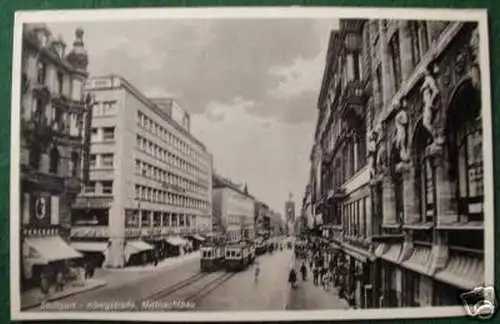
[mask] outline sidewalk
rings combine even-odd
[[[75,282],[68,285],[63,291],[59,292],[55,292],[53,286],[51,288],[49,296],[46,300],[46,302],[53,302],[73,295],[92,290],[102,287],[106,286],[107,282],[102,280],[96,279],[89,279],[84,282]],[[35,288],[28,291],[21,293],[21,310],[26,310],[30,309],[35,308],[41,305],[43,298],[40,288]]]
[[[290,300],[288,306],[288,310],[320,310],[343,309],[350,309],[347,301],[338,297],[338,290],[335,288],[330,288],[327,291],[320,286],[314,286],[312,278],[312,274],[308,266],[307,281],[302,281],[300,275],[299,269],[302,261],[297,260],[295,264],[299,280],[297,289],[290,290]]]
[[[180,256],[167,258],[159,262],[157,266],[155,266],[152,264],[148,264],[144,266],[138,265],[140,266],[133,266],[121,268],[107,268],[104,270],[111,272],[139,272],[154,271],[160,269],[165,269],[172,268],[185,262],[196,259],[200,259],[200,251],[196,251]]]

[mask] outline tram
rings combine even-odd
[[[225,249],[224,245],[212,244],[204,244],[200,249],[201,254],[200,263],[201,272],[212,272],[217,271],[223,269],[224,265],[224,258],[225,254],[224,253]]]
[[[245,242],[240,242],[236,243],[226,244],[225,251],[224,266],[226,270],[230,272],[235,271],[240,271],[246,269],[254,260],[255,256],[252,245]]]
[[[256,255],[261,255],[265,253],[267,249],[267,242],[262,238],[258,238],[255,244],[256,244],[255,248],[256,252]]]

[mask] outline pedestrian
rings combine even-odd
[[[302,277],[302,280],[305,281],[306,281],[307,277],[307,270],[306,266],[304,262],[303,261],[300,269]]]
[[[257,261],[255,264],[254,277],[254,281],[257,282],[258,280],[259,275],[260,273],[260,269],[259,264]]]
[[[297,275],[295,271],[296,270],[292,268],[289,273],[289,276],[288,281],[291,285],[291,287],[292,289],[296,287]]]
[[[42,295],[42,303],[44,304],[47,300],[49,296],[50,291],[50,287],[49,276],[46,269],[44,269],[41,274],[40,277],[40,287]]]
[[[58,270],[56,276],[56,291],[63,291],[64,289],[64,278],[63,274],[61,270]]]
[[[324,287],[324,281],[326,270],[327,269],[322,266],[320,266],[320,272],[319,276],[320,280],[320,285]]]
[[[313,283],[314,285],[318,285],[318,278],[319,272],[317,267],[314,267],[313,270]]]

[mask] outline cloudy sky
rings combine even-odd
[[[177,20],[48,24],[55,36],[60,34],[70,47],[73,41],[75,28],[81,27],[85,30],[84,40],[90,59],[89,72],[93,75],[113,73],[121,75],[148,96],[173,96],[192,116],[192,131],[214,155],[214,166],[217,172],[240,183],[247,183],[250,192],[280,213],[284,213],[284,202],[292,192],[298,212],[309,172],[309,157],[317,115],[316,104],[323,71],[330,30],[338,28],[338,20],[288,19],[274,20],[188,20]]]

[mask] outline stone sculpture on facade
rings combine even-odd
[[[472,67],[470,71],[470,76],[473,86],[476,90],[480,90],[481,84],[480,75],[479,52],[480,43],[479,32],[476,27],[472,33],[469,43],[470,50],[472,61]]]
[[[395,141],[396,147],[399,152],[400,159],[403,163],[409,160],[408,139],[408,114],[404,109],[407,103],[403,102],[401,109],[397,114],[394,120],[395,124],[396,132]]]
[[[377,138],[378,136],[375,130],[372,130],[369,135],[367,148],[368,154],[368,161],[370,173],[370,178],[374,180],[376,173],[376,169],[377,147]]]
[[[424,105],[423,110],[423,119],[422,117],[423,126],[428,130],[431,135],[433,139],[434,143],[438,145],[443,143],[443,140],[440,134],[438,134],[438,129],[435,124],[436,115],[438,111],[439,107],[437,101],[440,91],[439,91],[435,77],[436,69],[428,68],[425,73],[425,78],[420,90],[421,92]]]
[[[376,167],[376,173],[380,176],[386,171],[387,165],[387,157],[385,145],[384,140],[384,133],[383,135],[382,127],[379,125],[376,130],[377,134],[377,141],[376,148],[377,146]]]

